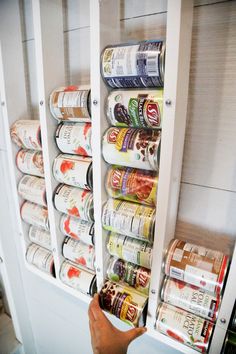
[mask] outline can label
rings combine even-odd
[[[45,206],[47,205],[46,196],[46,191],[45,182],[44,178],[28,175],[24,175],[21,179],[18,185],[18,192],[20,196],[24,199],[29,201],[40,205]]]
[[[50,233],[46,231],[35,226],[31,226],[29,230],[29,237],[30,241],[49,250],[51,250],[51,237]]]
[[[44,176],[43,156],[41,151],[37,151],[24,149],[19,150],[19,151],[16,156],[16,164],[18,169],[23,173],[40,177]]]
[[[94,244],[94,223],[81,219],[73,217],[69,215],[63,214],[60,221],[60,228],[61,232],[77,240],[84,242],[85,244],[92,245]]]
[[[64,153],[74,154],[78,155],[87,156],[92,156],[91,141],[91,132],[92,132],[90,123],[60,123],[56,131],[56,142],[59,149]]]
[[[24,201],[21,207],[20,213],[21,211],[21,217],[23,220],[25,222],[32,225],[43,228],[45,230],[49,231],[49,227],[48,212],[47,208],[30,202],[28,201]]]
[[[93,212],[93,194],[87,190],[61,184],[57,188],[54,194],[54,203],[57,210],[72,216],[83,219],[89,221],[93,221],[94,217]]]
[[[52,275],[54,275],[54,262],[52,253],[48,250],[38,245],[33,243],[28,247],[26,255],[26,260],[27,258],[28,263],[33,265],[39,269],[43,271]]]
[[[41,133],[40,124],[39,120],[18,120],[12,125],[10,129],[10,133],[12,141],[20,147],[28,149],[40,150],[42,149],[41,140]]]

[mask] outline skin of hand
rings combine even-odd
[[[146,328],[144,327],[131,329],[125,332],[119,330],[115,327],[110,322],[105,315],[99,305],[99,297],[96,293],[93,299],[90,304],[88,312],[89,316],[89,322],[91,337],[91,341],[94,354],[126,354],[128,346],[132,341],[146,332]]]

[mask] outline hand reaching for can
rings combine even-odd
[[[99,297],[96,293],[93,299],[90,304],[88,312],[89,316],[89,322],[91,337],[91,341],[94,354],[126,354],[129,345],[132,341],[140,336],[146,332],[146,327],[134,328],[125,332],[123,332],[114,327],[104,314],[99,305]]]

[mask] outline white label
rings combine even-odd
[[[214,292],[217,284],[217,274],[212,273],[201,269],[199,268],[188,265],[187,264],[185,269],[184,276],[184,281],[188,283],[204,289],[210,292]]]
[[[36,226],[41,227],[46,230],[49,230],[49,228],[48,211],[46,207],[43,207],[33,203],[27,201],[22,204],[21,211],[21,216],[24,221],[29,224]]]
[[[18,192],[22,198],[29,201],[40,205],[45,206],[47,205],[46,200],[46,191],[45,182],[44,178],[28,175],[24,175],[26,176],[23,176],[19,183],[18,188]]]
[[[93,245],[94,227],[94,223],[84,220],[77,218],[64,214],[61,218],[60,225],[61,232],[73,238],[81,241],[85,243],[86,244]]]
[[[48,273],[52,273],[53,262],[53,257],[51,252],[35,244],[31,244],[27,249],[26,258],[29,263],[35,266],[39,269]]]
[[[90,268],[88,269],[94,270],[94,266],[95,254],[94,247],[90,245],[87,245],[80,241],[77,241],[69,237],[66,237],[64,242],[63,245],[63,256],[66,258],[83,267]]]
[[[29,238],[32,242],[37,244],[50,250],[51,250],[51,237],[50,233],[42,229],[40,229],[34,226],[31,226],[29,232]]]
[[[37,120],[18,120],[12,125],[10,130],[11,138],[15,144],[16,143],[19,147],[36,150],[41,150],[40,131],[40,122]]]
[[[41,177],[45,176],[44,175],[43,155],[41,151],[37,151],[31,150],[21,149],[18,153],[16,159],[16,163],[19,170],[24,173]]]

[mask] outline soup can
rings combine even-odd
[[[99,299],[101,308],[107,311],[128,324],[132,326],[137,327],[144,326],[146,319],[147,305],[148,297],[142,294],[135,291],[132,287],[124,286],[115,282],[106,281],[99,294]]]
[[[162,120],[163,108],[163,89],[158,89],[160,90],[154,89],[156,90],[124,90],[112,91],[107,98],[106,105],[106,113],[108,120],[112,126],[125,127],[133,127],[137,128],[144,127],[142,128],[160,129]]]
[[[152,256],[153,252],[152,248],[148,243],[132,238],[119,234],[113,233],[109,233],[107,247],[108,251],[111,255],[124,260],[138,265],[146,268],[151,269],[152,261]]]
[[[24,199],[29,201],[40,205],[45,206],[47,205],[46,194],[45,180],[44,178],[28,175],[24,175],[21,179],[18,185],[18,192],[20,196]]]
[[[49,231],[49,227],[48,210],[47,208],[34,203],[32,203],[28,201],[24,201],[22,205],[20,210],[21,216],[24,222],[44,229],[44,230]]]
[[[164,75],[165,51],[165,46],[163,41],[159,40],[149,40],[147,41],[143,41],[130,44],[122,44],[110,46],[107,46],[102,53],[101,60],[101,73],[104,80],[107,85],[113,88],[153,87],[163,87]]]
[[[170,304],[188,311],[192,313],[205,318],[212,321],[215,321],[218,315],[218,311],[220,302],[220,296],[211,294],[200,288],[190,285],[178,280],[166,277],[164,281],[161,293],[161,299],[166,303]]]
[[[42,271],[43,271],[54,276],[55,276],[54,261],[52,253],[48,250],[36,244],[33,243],[29,245],[29,246],[26,253],[26,259],[29,264],[33,265]]]
[[[60,278],[62,282],[86,295],[88,295],[92,296],[96,293],[97,289],[96,282],[96,276],[94,273],[84,269],[80,268],[68,261],[64,261],[61,266],[60,273]]]
[[[83,122],[90,122],[91,120],[90,113],[91,109],[90,90],[82,87],[72,85],[74,86],[60,87],[52,91],[49,101],[50,111],[54,118],[60,121]]]
[[[93,246],[89,245],[86,244],[81,241],[78,241],[66,236],[63,243],[63,256],[67,259],[83,267],[93,270],[95,269],[94,265],[95,259],[95,251]]]
[[[92,189],[92,158],[88,157],[81,156],[60,154],[54,161],[53,168],[53,174],[55,178],[58,182],[77,187],[90,190]]]
[[[156,206],[157,191],[158,179],[156,172],[131,168],[129,167],[111,166],[108,171],[105,181],[105,185],[107,193],[111,197],[138,203],[144,204],[152,207]]]
[[[37,150],[41,150],[42,149],[41,138],[41,133],[40,124],[39,120],[18,120],[11,126],[10,131],[10,133],[12,141],[19,147],[29,149]]]
[[[31,242],[48,249],[49,250],[51,250],[51,236],[49,232],[35,226],[30,226],[29,233],[29,238]]]
[[[55,137],[56,139],[56,143],[60,151],[64,153],[73,154],[84,156],[92,156],[91,139],[91,133],[92,131],[90,123],[60,123],[57,128]]]
[[[16,165],[17,167],[22,173],[36,176],[40,177],[44,177],[44,173],[43,156],[42,151],[37,151],[25,149],[20,149],[22,150],[19,150],[16,156]]]
[[[111,127],[104,134],[102,142],[102,151],[104,160],[110,164],[114,164],[147,170],[151,170],[158,171],[158,164],[160,149],[160,140],[161,134],[159,130],[125,128]]]
[[[94,245],[94,222],[87,221],[82,219],[76,218],[66,214],[61,215],[60,224],[60,229],[62,233],[75,239],[79,241],[81,241],[88,245]]]
[[[167,251],[164,263],[164,270],[166,275],[201,288],[211,293],[220,294],[222,290],[227,271],[229,258],[221,252],[210,249],[200,246],[176,239],[171,241],[171,242]]]
[[[102,221],[103,227],[107,230],[120,233],[124,233],[125,235],[151,242],[153,241],[155,225],[155,208],[153,208],[146,206],[110,198],[105,204],[103,208],[102,217]]]
[[[212,333],[214,327],[213,323],[182,309],[176,307],[165,303],[160,303],[157,310],[157,318],[155,328],[161,333],[179,342],[192,348],[201,353],[206,353],[209,347]]]
[[[93,221],[94,219],[93,199],[93,195],[90,191],[70,186],[64,184],[60,184],[56,189],[54,193],[54,204],[56,209],[61,212],[76,217],[89,221]]]
[[[227,332],[224,343],[223,347],[221,351],[221,354],[235,354],[236,352],[236,334],[235,332],[227,331]]]
[[[122,282],[126,283],[137,291],[146,295],[149,293],[150,281],[151,271],[143,267],[137,265],[130,262],[127,262],[121,259],[115,257],[111,257],[108,265],[107,274],[109,280],[116,282]]]

